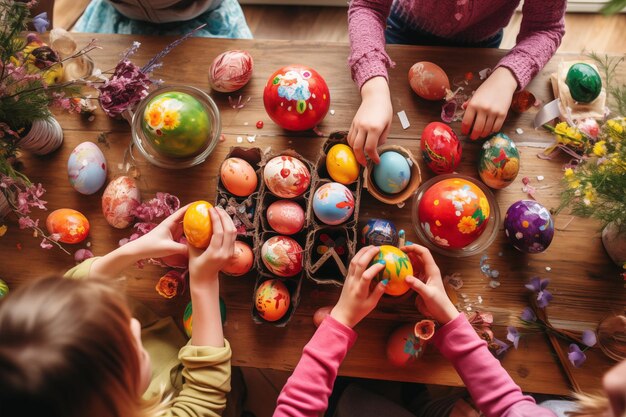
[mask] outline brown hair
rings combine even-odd
[[[139,388],[140,366],[135,343],[130,328],[131,315],[124,298],[109,282],[96,279],[75,280],[50,277],[28,283],[19,288],[0,303],[0,407],[6,415],[61,417],[75,417],[88,415],[92,417],[137,417],[146,415]]]

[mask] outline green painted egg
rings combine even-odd
[[[481,180],[488,186],[495,189],[501,189],[506,187],[512,183],[519,173],[520,163],[520,154],[514,142],[506,135],[502,133],[496,133],[483,144],[479,158],[478,166],[478,170]]]
[[[0,280],[0,299],[1,299],[7,295],[9,291],[9,288],[6,282],[1,279]]]
[[[142,130],[148,140],[159,153],[167,157],[182,158],[192,156],[200,153],[210,137],[211,123],[208,112],[202,103],[190,94],[179,92],[167,92],[156,96],[148,103],[144,111],[142,123]]]
[[[190,301],[187,305],[183,317],[183,326],[186,333],[188,337],[192,337],[192,323],[193,319],[192,310],[192,302]],[[224,302],[222,298],[219,298],[220,311],[222,326],[225,322],[226,318],[226,307]]]
[[[599,74],[593,67],[585,63],[578,63],[571,66],[567,73],[565,83],[569,87],[571,96],[575,101],[583,103],[589,103],[596,99],[600,93],[602,88],[602,82]]]

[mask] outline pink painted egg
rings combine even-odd
[[[291,277],[296,275],[302,271],[302,267],[303,250],[299,243],[290,237],[282,236],[274,236],[266,241],[263,245],[261,251],[261,257],[264,264],[271,273],[281,277]]]
[[[239,50],[230,50],[224,52],[216,57],[211,64],[209,71],[209,80],[212,88],[217,91],[226,93],[235,91],[242,88],[250,81],[252,74],[254,65],[252,57],[247,51]]]
[[[235,241],[234,255],[222,270],[225,274],[233,276],[240,276],[245,274],[250,271],[253,265],[254,259],[252,250],[247,243],[240,241]]]
[[[246,161],[240,158],[228,158],[221,164],[220,175],[222,183],[227,190],[236,196],[243,197],[247,197],[255,191],[258,184],[258,181],[256,173],[253,167]]]
[[[267,209],[266,215],[269,225],[277,232],[284,235],[291,235],[299,232],[303,228],[305,220],[305,216],[303,208],[296,202],[289,200],[278,200],[270,205]]]
[[[310,184],[311,176],[310,172],[306,165],[298,159],[287,155],[283,155],[274,158],[267,162],[264,169],[264,180],[267,187],[272,194],[282,198],[293,198],[302,195],[308,188]]]
[[[127,176],[120,176],[109,183],[104,192],[102,198],[102,210],[105,218],[108,223],[115,228],[122,229],[127,227],[133,222],[134,218],[133,212],[141,203],[141,196],[135,180]]]
[[[83,214],[75,210],[64,208],[62,209],[57,209],[49,214],[46,221],[46,226],[49,233],[58,235],[59,237],[58,241],[64,243],[73,244],[81,242],[88,236],[90,228],[89,222]]]
[[[408,79],[411,87],[417,95],[427,100],[441,100],[446,96],[446,90],[450,90],[450,83],[448,77],[443,69],[434,63],[426,61],[415,63],[410,69],[408,75]]]
[[[455,171],[461,159],[462,150],[461,143],[454,131],[446,124],[439,122],[432,122],[427,125],[422,133],[420,146],[423,158],[428,167],[436,174],[442,174],[451,173]]]
[[[289,310],[291,298],[288,289],[284,283],[277,279],[271,279],[262,283],[258,288],[256,292],[256,297],[255,307],[260,316],[265,320],[270,322],[274,322],[279,320],[285,316]]]
[[[387,341],[386,354],[388,361],[395,366],[404,367],[422,356],[424,353],[426,342],[415,335],[415,325],[409,323],[401,326],[394,330]]]

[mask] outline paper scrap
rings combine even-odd
[[[243,137],[239,136],[236,138],[237,143],[242,143],[243,141]]]
[[[330,113],[331,115],[335,115],[335,110],[334,109],[330,109]]]
[[[518,129],[517,127],[516,132],[518,135],[522,135],[524,133],[523,129],[519,128]]]
[[[403,129],[407,130],[410,126],[410,124],[406,114],[404,110],[401,111],[397,113],[397,114],[399,118]]]

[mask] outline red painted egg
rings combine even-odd
[[[446,94],[446,90],[450,90],[450,83],[448,77],[443,69],[432,62],[423,61],[415,64],[410,68],[408,75],[409,82],[411,87],[416,94],[421,97],[428,100],[442,100]]]
[[[269,224],[272,229],[281,234],[290,235],[297,233],[303,228],[305,221],[305,214],[303,208],[296,202],[289,200],[278,200],[270,205],[267,209],[266,215]]]
[[[50,234],[57,234],[61,237],[57,240],[62,243],[73,244],[83,241],[88,236],[90,228],[89,222],[83,214],[75,210],[66,208],[56,210],[49,214],[46,221],[46,226]]]
[[[267,321],[274,322],[279,320],[285,316],[289,309],[290,303],[290,295],[288,290],[284,283],[277,279],[271,279],[262,283],[258,288],[256,292],[256,300],[255,307],[260,316]]]
[[[428,167],[436,174],[442,174],[451,173],[455,171],[461,159],[462,150],[461,143],[454,131],[446,124],[439,122],[432,122],[427,125],[422,133],[420,146],[423,158]]]
[[[311,175],[309,169],[303,162],[296,158],[286,155],[275,157],[268,161],[264,168],[263,174],[265,183],[270,192],[275,195],[282,198],[294,198],[299,196],[308,190],[311,179]]]
[[[415,324],[408,323],[410,324],[405,324],[394,330],[387,341],[386,354],[388,361],[395,366],[402,367],[406,366],[423,355],[426,344],[426,342],[415,336],[414,328]]]
[[[330,105],[330,95],[328,87],[321,75],[311,68],[301,65],[290,65],[279,69],[270,77],[264,90],[263,100],[265,108],[270,118],[278,125],[288,130],[298,131],[311,129],[318,125],[323,120],[327,113]]]

